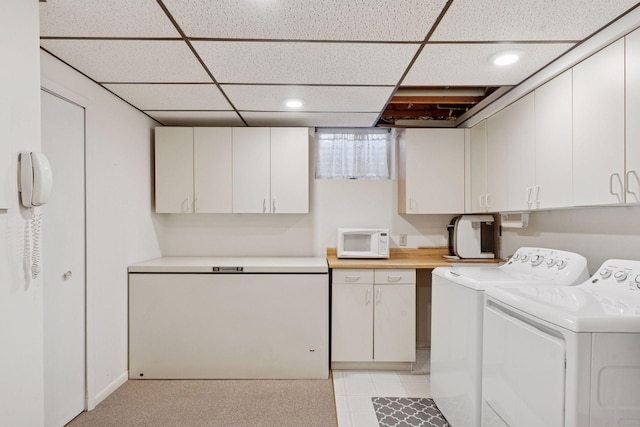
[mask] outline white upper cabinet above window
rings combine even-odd
[[[193,128],[169,127],[156,127],[155,132],[155,189],[156,213],[193,213]]]

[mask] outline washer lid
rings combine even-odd
[[[549,278],[539,276],[518,271],[513,271],[498,267],[457,266],[451,267],[441,267],[434,269],[433,274],[474,290],[483,291],[492,287],[501,286],[539,285],[543,282],[552,282]]]
[[[586,284],[570,287],[530,286],[495,288],[488,289],[486,293],[489,299],[511,307],[558,326],[574,332],[619,332],[640,333],[640,289],[634,291],[615,289],[608,290]]]

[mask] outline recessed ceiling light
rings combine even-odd
[[[512,50],[500,52],[495,54],[490,57],[490,62],[497,66],[505,66],[513,64],[517,62],[522,56],[523,52],[518,50]]]
[[[288,98],[283,101],[286,107],[291,108],[298,108],[302,107],[303,103],[304,102],[300,99],[294,98]]]

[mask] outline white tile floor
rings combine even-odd
[[[379,427],[370,397],[430,397],[429,362],[429,350],[418,350],[415,363],[411,372],[407,371],[346,370],[333,370],[333,379],[338,419],[338,427]]]

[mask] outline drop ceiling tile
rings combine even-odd
[[[63,40],[47,39],[41,41],[41,46],[51,53],[98,82],[211,82],[210,78],[184,41],[114,40]]]
[[[446,0],[346,0],[280,0],[256,1],[218,0],[214,2],[207,0],[163,0],[166,6],[189,37],[309,40],[368,40],[397,41],[401,40],[422,41],[425,37],[446,3]]]
[[[392,94],[394,87],[312,86],[284,86],[222,85],[222,89],[227,95],[236,108],[240,110],[267,111],[291,111],[282,103],[285,98],[298,98],[303,100],[304,104],[300,111],[331,112],[345,112],[349,111],[364,112],[377,112],[381,111]]]
[[[418,44],[317,43],[297,42],[291,43],[269,42],[221,42],[201,41],[192,43],[219,83],[270,83],[303,84],[396,85],[418,48]]]
[[[219,90],[214,84],[107,84],[103,86],[142,110],[233,110]]]
[[[205,111],[143,111],[147,114],[166,126],[244,126],[244,124],[236,112]]]
[[[543,67],[574,45],[567,43],[556,44],[427,44],[402,83],[402,86],[463,86],[467,85],[478,86],[492,86],[515,85]],[[499,68],[489,62],[490,56],[498,52],[513,49],[519,49],[525,54],[517,63],[510,66]]]
[[[370,127],[374,126],[378,115],[377,113],[323,113],[301,112],[240,112],[243,117],[249,126],[297,126],[320,127]]]
[[[179,37],[179,34],[165,13],[159,6],[156,0],[54,0],[40,3],[40,36],[64,37]]]
[[[626,11],[637,4],[637,1],[627,0],[565,0],[561,1],[553,0],[455,0],[429,40],[434,41],[489,41],[582,40]]]

